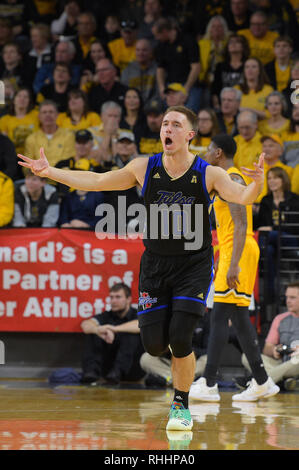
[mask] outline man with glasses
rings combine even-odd
[[[265,64],[273,60],[274,60],[274,52],[273,45],[275,40],[278,36],[277,32],[269,30],[267,15],[262,11],[257,11],[251,15],[250,20],[250,25],[248,29],[243,29],[238,31],[238,34],[243,35],[248,41],[250,49],[250,56],[260,59],[263,64]]]
[[[94,86],[91,90],[89,94],[89,103],[91,110],[96,112],[100,114],[102,104],[107,101],[113,101],[117,103],[123,107],[124,103],[124,97],[128,87],[117,80],[117,71],[115,66],[109,59],[105,58],[98,61],[96,65],[96,71],[98,78],[98,85]]]

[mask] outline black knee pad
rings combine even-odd
[[[153,356],[161,356],[167,349],[169,344],[168,337],[162,334],[162,329],[160,323],[156,323],[152,325],[148,325],[145,327],[141,327],[140,334],[143,345],[146,352]]]
[[[185,312],[174,312],[171,320],[169,332],[170,344],[171,349],[174,357],[179,358],[185,357],[192,353],[192,342],[193,334],[197,325],[199,321],[199,316]]]

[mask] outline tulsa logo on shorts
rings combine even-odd
[[[139,306],[142,306],[144,310],[145,309],[151,308],[154,303],[157,303],[157,298],[151,298],[147,292],[142,292],[140,293],[139,302]]]

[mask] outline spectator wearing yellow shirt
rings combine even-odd
[[[0,130],[3,134],[7,135],[14,145],[17,153],[24,153],[24,148],[26,137],[39,128],[38,110],[33,109],[33,102],[31,92],[28,88],[20,88],[16,93],[13,99],[10,112],[0,119]]]
[[[40,129],[28,136],[25,142],[25,154],[34,159],[38,159],[40,156],[40,148],[43,147],[47,153],[50,164],[53,166],[60,160],[73,156],[75,152],[75,142],[74,133],[67,129],[59,128],[56,123],[58,115],[57,107],[55,103],[49,100],[46,100],[40,104],[39,113]]]
[[[264,163],[264,168],[265,180],[264,187],[262,193],[258,197],[256,202],[260,202],[264,196],[266,196],[268,192],[267,178],[267,174],[270,169],[276,167],[282,168],[286,172],[291,182],[294,170],[294,169],[282,163],[281,159],[283,152],[283,142],[281,138],[276,134],[272,134],[267,136],[263,136],[261,139],[262,146],[262,150],[265,154]]]
[[[282,135],[282,139],[284,143],[284,151],[283,162],[289,166],[293,167],[293,168],[299,165],[299,103],[293,106],[291,118],[289,127]],[[299,187],[299,180],[298,185]]]
[[[14,185],[12,180],[7,175],[0,171],[0,227],[3,227],[9,224],[12,220],[14,212]]]
[[[271,116],[267,119],[260,121],[258,127],[259,130],[262,135],[276,134],[280,135],[288,129],[290,125],[290,120],[284,117],[287,112],[287,104],[285,99],[283,95],[278,91],[273,91],[267,96],[265,106]]]
[[[237,168],[241,170],[242,166],[249,168],[253,168],[253,163],[258,161],[259,156],[262,150],[261,135],[258,131],[258,126],[257,115],[252,111],[243,111],[239,113],[237,120],[237,124],[239,135],[235,136],[234,138],[237,144],[237,150],[234,159],[234,163]],[[247,177],[243,177],[248,181]]]
[[[293,41],[287,36],[280,36],[274,40],[274,54],[275,56],[274,60],[270,62],[265,65],[265,71],[270,81],[271,86],[276,90],[281,92],[286,88],[289,82],[291,73],[291,56],[293,48]]]
[[[129,63],[133,62],[136,58],[135,50],[137,34],[137,22],[134,20],[126,20],[121,22],[121,38],[115,39],[107,44],[110,51],[114,65],[119,69],[120,73],[127,67]]]
[[[220,132],[216,114],[214,110],[209,108],[203,109],[198,113],[198,133],[190,143],[189,150],[193,153],[202,157],[204,156],[211,141],[212,137]]]
[[[269,83],[267,76],[265,74],[264,68],[260,60],[254,57],[247,59],[244,65],[244,69],[240,85],[236,85],[235,88],[242,90],[242,96],[240,106],[240,110],[252,110],[257,114],[259,119],[263,119],[266,118],[265,104],[266,98],[273,90]]]
[[[295,194],[299,195],[299,163],[295,168],[293,174],[291,182],[291,188],[292,192],[297,193]]]
[[[67,107],[67,111],[58,115],[57,122],[58,127],[65,128],[70,130],[75,131],[83,129],[87,129],[88,127],[97,126],[101,125],[101,119],[98,113],[89,111],[87,95],[83,91],[78,89],[73,89],[68,94]]]
[[[257,57],[264,64],[268,63],[274,59],[274,49],[273,51],[274,40],[278,37],[278,33],[274,31],[269,31],[268,20],[267,15],[262,11],[256,11],[251,15],[250,20],[250,25],[248,29],[239,30],[237,34],[243,35],[248,40],[251,54],[252,57]]]
[[[84,58],[85,60],[90,50],[91,45],[96,39],[95,34],[97,27],[97,22],[95,16],[91,12],[87,11],[82,13],[78,16],[78,21],[77,25],[78,35],[74,42],[77,52],[75,59],[75,63],[81,63]]]

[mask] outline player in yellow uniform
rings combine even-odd
[[[249,386],[244,392],[233,395],[233,401],[255,401],[261,398],[267,398],[279,392],[279,388],[266,373],[261,356],[256,333],[250,321],[248,309],[254,287],[259,257],[259,247],[253,236],[252,221],[252,207],[229,203],[216,196],[214,206],[217,228],[217,234],[219,245],[219,263],[215,281],[214,305],[211,315],[211,330],[209,339],[207,364],[202,377],[192,384],[188,397],[203,401],[220,401],[217,382],[217,372],[219,367],[224,346],[228,342],[230,318],[236,331],[239,342],[248,360],[254,377]],[[236,144],[233,138],[225,134],[219,134],[213,137],[205,158],[211,165],[225,169],[233,180],[246,186],[244,179],[240,170],[233,166],[233,158],[236,151]]]

